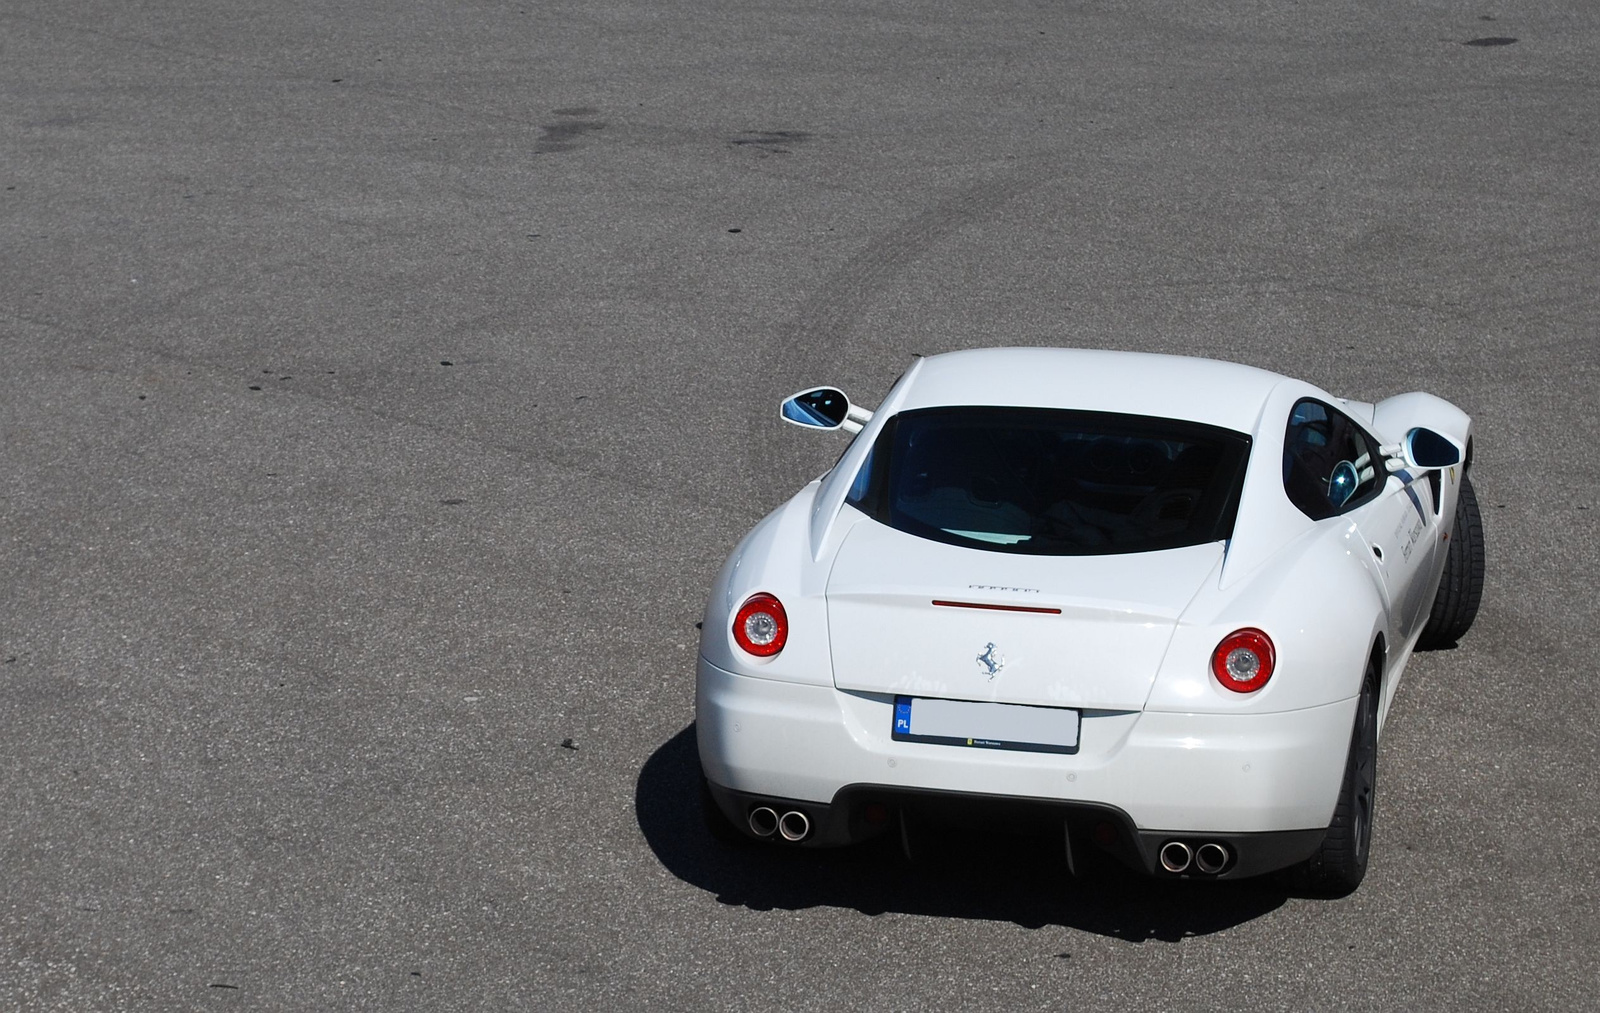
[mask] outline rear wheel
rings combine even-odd
[[[1375,779],[1378,741],[1379,665],[1374,658],[1369,662],[1358,701],[1344,777],[1331,824],[1321,846],[1299,870],[1300,884],[1306,892],[1319,896],[1340,897],[1350,894],[1360,885],[1367,869],[1375,804]]]
[[[1463,474],[1455,514],[1454,525],[1438,590],[1426,625],[1418,641],[1419,648],[1430,649],[1453,645],[1471,628],[1479,607],[1484,580],[1485,562],[1481,516],[1474,488],[1468,478]]]

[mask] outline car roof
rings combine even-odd
[[[931,356],[921,361],[898,407],[899,411],[955,405],[984,405],[1076,409],[1182,419],[1253,434],[1265,399],[1286,377],[1263,369],[1204,358],[1125,351],[1050,348],[997,348],[967,350]]]

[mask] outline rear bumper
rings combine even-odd
[[[727,818],[745,830],[752,812],[765,806],[776,818],[798,811],[804,814],[808,830],[803,840],[790,842],[778,831],[761,834],[775,843],[814,847],[846,845],[883,834],[901,834],[907,821],[920,828],[916,836],[941,826],[970,827],[1031,827],[1060,839],[1068,866],[1090,848],[1110,854],[1125,864],[1152,875],[1176,878],[1202,877],[1224,879],[1246,878],[1284,868],[1308,858],[1322,842],[1326,828],[1254,833],[1209,833],[1139,830],[1126,813],[1113,806],[1095,803],[898,788],[885,785],[851,785],[841,789],[828,803],[807,802],[737,791],[707,782],[713,800]],[[1220,867],[1202,870],[1198,862],[1189,861],[1208,843],[1222,846]],[[1162,849],[1176,842],[1186,847],[1184,868],[1163,866]]]
[[[1023,809],[1058,812],[1080,823],[1112,822],[1148,856],[1179,834],[1187,841],[1286,834],[1287,851],[1311,853],[1330,822],[1344,767],[1356,701],[1268,715],[1213,715],[1148,712],[1086,712],[1079,752],[1072,755],[997,751],[892,740],[893,697],[747,677],[728,672],[700,658],[697,686],[697,735],[702,766],[722,809],[742,827],[753,800],[766,799],[810,807],[814,844],[844,844],[881,829],[862,823],[865,799],[899,807],[920,799],[999,800]]]

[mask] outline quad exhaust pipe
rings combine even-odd
[[[793,810],[783,814],[779,821],[778,829],[780,834],[787,842],[799,842],[809,835],[811,828],[811,823],[806,814],[798,810]]]
[[[770,838],[778,829],[780,820],[778,815],[772,808],[765,806],[758,806],[751,810],[748,817],[748,824],[752,833],[761,838]]]
[[[791,843],[797,843],[808,837],[812,829],[811,819],[801,810],[790,810],[780,814],[770,806],[757,806],[750,810],[747,821],[751,832],[759,838],[770,838],[776,835]]]
[[[1184,873],[1189,867],[1193,857],[1193,852],[1188,845],[1180,841],[1172,841],[1167,843],[1160,849],[1159,856],[1162,867],[1172,873]]]
[[[1195,847],[1185,842],[1173,840],[1164,844],[1159,851],[1159,858],[1162,868],[1173,874],[1183,874],[1191,868],[1204,875],[1217,875],[1227,867],[1233,855],[1226,845],[1213,841],[1202,843]]]
[[[1195,852],[1195,867],[1202,873],[1209,875],[1214,875],[1218,873],[1227,865],[1229,856],[1228,850],[1220,844],[1213,842],[1208,842],[1201,845]]]

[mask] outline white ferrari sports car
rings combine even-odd
[[[1111,351],[1011,348],[955,352],[917,360],[872,412],[831,386],[800,392],[780,406],[786,421],[856,434],[836,465],[759,523],[732,552],[709,595],[698,660],[696,725],[707,821],[714,833],[800,846],[844,845],[889,831],[906,841],[946,820],[980,824],[1010,814],[1060,826],[1068,867],[1096,848],[1156,877],[1240,878],[1293,868],[1307,891],[1336,896],[1356,889],[1369,863],[1378,737],[1408,658],[1417,646],[1452,644],[1473,623],[1484,579],[1481,522],[1471,483],[1472,422],[1458,407],[1424,392],[1359,403],[1262,369],[1204,359]]]

